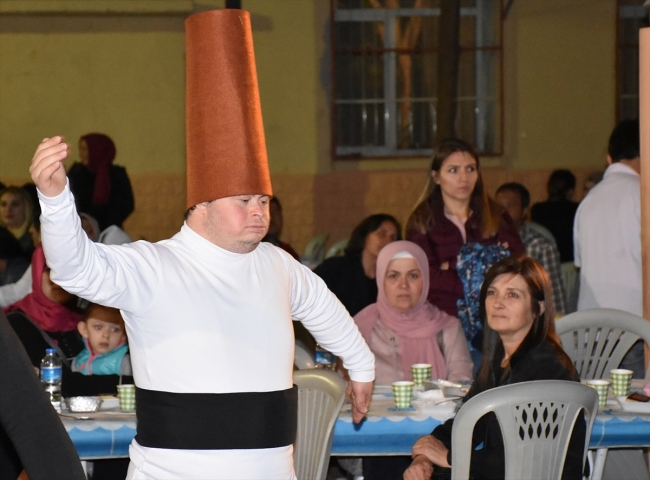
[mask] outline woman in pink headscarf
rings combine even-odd
[[[21,339],[28,354],[34,365],[38,365],[45,352],[45,348],[52,346],[54,341],[66,357],[75,356],[84,347],[77,333],[77,323],[84,318],[76,306],[77,297],[69,293],[51,281],[42,246],[40,244],[34,251],[31,264],[32,280],[32,292],[20,300],[2,309],[7,316],[12,326]],[[29,327],[31,322],[39,328],[40,332]]]
[[[116,154],[116,148],[111,138],[106,135],[98,133],[91,133],[81,137],[79,141],[79,155],[82,162],[73,164],[67,174],[70,181],[70,186],[75,198],[79,212],[89,214],[97,220],[102,231],[112,225],[122,228],[122,224],[134,209],[134,200],[130,181],[124,167],[113,165]]]
[[[427,363],[432,365],[432,379],[472,380],[473,365],[459,319],[445,313],[427,301],[429,289],[429,270],[427,256],[420,247],[410,241],[398,241],[389,244],[382,249],[378,257],[376,276],[378,288],[377,302],[368,306],[354,317],[361,333],[376,357],[376,372],[375,383],[380,384],[389,384],[395,381],[411,379],[411,365],[417,363]]]

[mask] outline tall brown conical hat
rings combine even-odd
[[[191,16],[185,21],[186,37],[186,98],[187,208],[203,202],[225,197],[246,194],[261,194],[272,195],[256,70],[249,12],[233,9],[223,9],[199,13]]]

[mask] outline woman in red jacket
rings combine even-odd
[[[483,245],[500,244],[507,248],[512,256],[518,256],[525,251],[516,228],[507,213],[489,198],[484,188],[479,168],[479,157],[473,146],[463,140],[451,139],[443,142],[435,148],[427,185],[406,223],[406,238],[420,246],[427,254],[430,270],[429,302],[451,315],[458,317],[457,301],[464,297],[464,290],[456,268],[459,251],[465,243],[476,242]]]

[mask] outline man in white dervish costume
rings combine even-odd
[[[248,13],[240,10],[216,10],[193,15],[186,22],[187,60],[187,218],[179,233],[169,239],[154,244],[142,241],[118,247],[93,243],[83,232],[62,164],[71,149],[60,136],[44,139],[37,149],[30,169],[42,206],[42,241],[53,281],[87,300],[120,309],[126,323],[135,380],[138,432],[130,448],[129,479],[295,479],[292,458],[296,427],[297,391],[292,382],[294,347],[292,319],[301,321],[323,347],[340,356],[349,372],[354,421],[359,422],[366,412],[374,378],[374,358],[346,310],[315,274],[277,247],[261,241],[267,231],[271,191]]]

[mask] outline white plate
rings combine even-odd
[[[623,396],[617,398],[618,402],[623,410],[630,412],[641,413],[650,413],[650,402],[639,402],[631,400],[627,400],[627,397]]]
[[[102,403],[100,407],[100,411],[115,409],[119,409],[119,400],[117,397],[109,396],[102,396]]]

